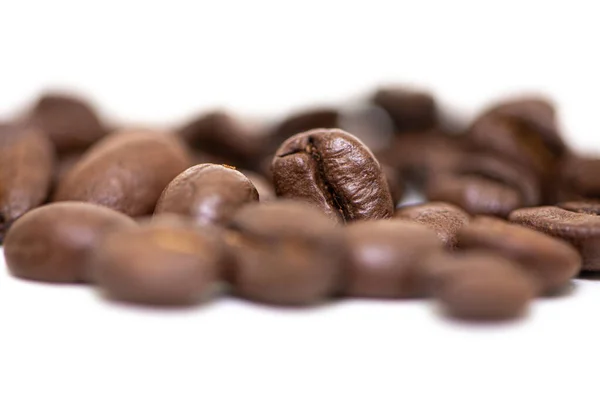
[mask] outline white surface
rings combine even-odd
[[[594,1],[551,2],[547,1],[371,1],[352,6],[349,1],[237,1],[105,1],[101,2],[20,0],[0,2],[0,119],[23,109],[40,90],[49,87],[78,89],[94,97],[106,116],[117,120],[171,125],[201,108],[224,105],[248,115],[269,116],[316,101],[335,102],[365,93],[379,82],[406,82],[434,89],[442,101],[470,115],[498,96],[515,91],[541,91],[557,99],[566,135],[577,150],[600,151],[598,104],[600,61],[597,51],[600,28]],[[298,311],[269,309],[227,298],[190,311],[156,311],[122,307],[101,301],[90,288],[33,284],[9,278],[0,265],[0,399],[309,399],[397,399],[446,398],[477,399],[599,399],[596,381],[600,325],[600,283],[578,280],[572,296],[535,302],[529,319],[508,326],[466,326],[450,323],[433,313],[428,303],[347,301],[314,310]]]

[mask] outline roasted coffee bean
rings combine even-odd
[[[68,95],[51,93],[42,96],[34,106],[28,117],[28,121],[35,126],[43,130],[54,144],[59,152],[86,149],[106,135],[108,130],[102,123],[93,107],[82,99]]]
[[[12,274],[23,279],[61,283],[86,282],[89,277],[89,268],[91,252],[105,234],[111,231],[128,228],[136,225],[134,221],[125,215],[105,207],[83,202],[59,202],[43,206],[32,210],[16,221],[6,237],[4,250],[7,265]]]
[[[223,250],[219,231],[212,228],[206,227],[200,230],[187,221],[171,216],[167,217],[163,216],[132,229],[113,232],[106,235],[94,251],[92,266],[92,279],[106,295],[115,300],[152,305],[179,306],[195,304],[213,293],[221,274],[223,265]]]
[[[436,102],[430,94],[405,88],[394,88],[393,87],[379,89],[372,98],[372,102],[386,111],[394,122],[396,133],[426,130],[433,128],[438,124],[438,114]]]
[[[329,107],[321,107],[302,110],[295,112],[288,116],[273,127],[269,136],[274,144],[274,151],[284,141],[296,134],[319,128],[339,128],[339,119],[340,113],[338,109]]]
[[[396,218],[413,221],[423,225],[433,230],[444,244],[450,249],[454,249],[457,244],[457,234],[460,229],[469,223],[469,215],[464,211],[457,207],[447,203],[439,202],[432,202],[416,205],[403,207],[397,210],[395,214]]]
[[[131,216],[149,215],[153,212],[160,194],[169,182],[191,165],[189,155],[184,147],[175,136],[159,132],[140,130],[126,130],[111,134],[91,149],[67,174],[59,184],[55,196],[56,202],[69,200],[84,201],[106,206]]]
[[[595,157],[571,156],[565,158],[560,167],[560,179],[559,183],[561,192],[559,198],[564,201],[578,199],[600,199],[600,176],[598,172],[600,169],[600,158]]]
[[[260,174],[253,171],[247,170],[240,170],[252,183],[256,189],[259,195],[259,199],[261,202],[266,201],[271,201],[276,198],[275,191],[272,183],[266,178]]]
[[[305,305],[322,301],[338,289],[342,263],[344,259],[344,242],[339,227],[319,210],[305,203],[285,200],[251,204],[241,209],[229,223],[229,230],[225,236],[232,259],[229,275],[234,290],[240,296],[254,301],[284,305]]]
[[[424,267],[436,272],[432,276],[432,294],[438,300],[445,311],[452,317],[467,320],[505,320],[520,317],[536,294],[536,286],[530,275],[524,272],[513,262],[489,253],[468,252],[457,254],[439,254],[431,257],[425,262]]]
[[[354,136],[338,129],[317,129],[293,136],[283,143],[276,154],[272,164],[273,178],[277,195],[283,197],[308,201],[318,207],[331,217],[336,219],[340,218],[346,222],[364,219],[373,219],[390,218],[393,214],[394,206],[386,179],[378,162],[368,148]]]
[[[200,116],[177,130],[177,134],[191,147],[213,157],[212,162],[225,163],[243,168],[256,168],[263,155],[263,147],[265,138],[261,136],[259,127],[248,122],[242,121],[224,111],[215,111]]]
[[[432,230],[414,222],[397,220],[380,220],[378,221],[361,221],[346,227],[344,231],[349,252],[342,293],[348,296],[390,298],[404,298],[419,297],[424,294],[424,283],[421,261],[423,257],[443,249],[443,244]]]
[[[569,211],[557,207],[549,206],[520,209],[514,211],[509,215],[509,220],[513,222],[564,240],[572,244],[580,253],[582,260],[582,271],[600,271],[600,216]]]
[[[13,222],[31,209],[43,203],[49,194],[55,157],[53,146],[46,136],[42,132],[35,128],[12,125],[0,125],[0,243]]]
[[[177,176],[164,190],[156,206],[155,215],[170,213],[191,217],[198,225],[217,225],[226,223],[240,207],[250,202],[255,202],[259,200],[258,192],[250,180],[234,168],[229,166],[210,164],[199,164],[188,169]]]
[[[564,241],[555,239],[542,233],[497,219],[488,217],[478,217],[473,219],[469,225],[463,227],[458,233],[459,247],[463,250],[478,250],[492,252],[515,262],[534,277],[539,287],[540,294],[552,294],[562,288],[578,273],[581,266],[581,259],[576,249]]]
[[[398,204],[402,199],[404,192],[404,183],[399,173],[393,168],[385,164],[381,164],[382,170],[385,176],[392,199],[394,205]]]
[[[559,207],[566,210],[575,212],[596,215],[600,215],[600,200],[589,200],[585,201],[571,201],[559,203],[556,205]]]

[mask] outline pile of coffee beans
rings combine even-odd
[[[360,104],[307,109],[267,122],[250,121],[223,110],[211,110],[170,129],[122,127],[107,122],[90,102],[73,95],[46,93],[23,113],[0,125],[0,237],[9,271],[18,278],[51,283],[87,283],[99,289],[106,299],[156,306],[187,306],[200,304],[226,293],[251,301],[283,306],[308,306],[346,297],[389,299],[433,299],[448,316],[469,320],[504,320],[522,317],[533,299],[565,293],[572,278],[589,271],[600,271],[600,178],[596,173],[600,159],[578,155],[563,141],[553,103],[540,97],[502,99],[462,126],[428,93],[401,87],[385,87],[364,98]],[[418,191],[427,202],[402,206],[403,194]]]

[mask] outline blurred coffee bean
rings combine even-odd
[[[460,229],[469,223],[470,216],[463,210],[451,204],[440,202],[432,202],[410,206],[400,207],[396,212],[395,217],[401,219],[413,221],[423,225],[433,230],[441,241],[450,249],[454,249],[458,243],[457,234]]]
[[[132,229],[116,231],[106,235],[94,251],[92,266],[92,279],[107,296],[116,300],[150,305],[169,306],[183,306],[196,304],[214,292],[222,271],[223,263],[223,249],[219,231],[215,228],[205,227],[200,230],[187,221],[173,216],[163,216]]]
[[[229,223],[229,230],[225,236],[231,260],[230,280],[235,291],[240,296],[254,301],[284,305],[306,305],[322,301],[333,294],[339,287],[341,272],[341,265],[344,259],[344,244],[340,228],[331,220],[316,208],[305,203],[285,200],[251,204],[241,209]]]
[[[105,234],[110,231],[128,228],[136,225],[134,221],[125,215],[105,207],[81,202],[59,202],[43,206],[32,210],[16,221],[6,237],[4,250],[7,265],[12,274],[23,279],[61,283],[88,282],[91,251]]]
[[[29,210],[38,206],[46,200],[49,194],[55,160],[55,152],[52,144],[44,133],[36,128],[5,124],[0,126],[0,244],[12,223]]]
[[[427,93],[406,88],[396,87],[380,88],[373,96],[372,102],[383,109],[388,113],[394,124],[396,133],[401,133],[415,131],[422,131],[431,129],[437,126],[438,122],[438,114],[436,102],[432,96]]]
[[[596,215],[600,215],[600,200],[582,200],[580,201],[570,201],[558,203],[557,207],[570,211],[581,213]]]
[[[394,206],[399,203],[402,199],[404,192],[404,183],[400,175],[397,170],[389,166],[390,165],[381,164],[381,167],[386,179],[390,192]]]
[[[89,202],[105,206],[132,216],[150,215],[154,210],[156,203],[162,192],[169,182],[191,165],[191,161],[186,149],[176,136],[161,132],[131,129],[117,132],[110,135],[97,144],[70,170],[59,184],[54,197],[56,201],[72,200]]]
[[[313,108],[297,111],[289,115],[273,127],[269,136],[272,141],[274,151],[283,142],[294,135],[314,129],[323,128],[339,128],[339,110],[331,107],[321,107],[319,108]]]
[[[505,320],[517,318],[523,315],[532,299],[535,297],[537,288],[530,275],[522,271],[517,264],[507,259],[499,257],[493,253],[467,252],[465,253],[439,254],[428,258],[424,265],[432,275],[432,293],[447,314],[452,317],[465,320],[478,321],[486,321]]]
[[[591,199],[600,199],[600,174],[597,173],[600,171],[600,158],[596,157],[575,155],[570,155],[564,158],[560,166],[559,188],[560,192],[559,199],[560,201]]]
[[[476,217],[458,232],[459,247],[463,250],[478,250],[492,252],[515,262],[526,272],[532,274],[539,287],[540,294],[552,294],[563,288],[578,273],[581,266],[581,259],[576,249],[562,240],[558,240],[534,230],[493,218],[487,217]]]
[[[349,296],[362,297],[391,298],[408,298],[419,297],[424,294],[424,279],[422,275],[421,262],[422,258],[443,249],[443,245],[435,233],[429,229],[414,222],[395,220],[380,220],[378,221],[361,221],[346,227],[344,231],[348,248],[348,260],[345,264],[346,270],[342,294]]]
[[[240,207],[250,202],[256,202],[259,198],[257,190],[248,178],[232,167],[212,164],[200,164],[189,168],[173,179],[164,190],[156,206],[154,214],[158,215],[168,213],[190,217],[199,225],[218,225],[226,223]]]
[[[277,195],[282,197],[307,201],[323,210],[330,217],[348,222],[364,219],[373,219],[390,218],[393,214],[394,206],[386,179],[380,165],[368,148],[353,135],[338,129],[318,129],[295,135],[284,142],[277,152],[272,165],[273,179]]]
[[[550,206],[540,207],[526,208],[513,211],[509,217],[510,221],[527,227],[566,241],[573,245],[579,252],[582,259],[582,271],[600,271],[600,216],[569,211],[556,207]]]
[[[44,131],[56,147],[57,151],[61,152],[86,149],[106,135],[108,131],[99,118],[93,106],[84,99],[66,94],[50,93],[41,96],[27,117],[28,122]]]
[[[259,173],[247,170],[241,170],[240,172],[244,174],[252,183],[258,192],[260,201],[271,201],[276,198],[274,186],[273,186],[272,182]]]

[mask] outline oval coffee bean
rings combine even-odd
[[[510,221],[564,240],[572,244],[579,252],[582,259],[582,271],[600,271],[600,216],[569,211],[557,207],[549,206],[520,209],[513,211],[509,217]]]
[[[258,201],[259,197],[257,190],[248,178],[233,168],[228,166],[211,164],[200,164],[189,168],[180,174],[166,187],[158,201],[155,211],[155,215],[166,213],[172,213],[192,217],[195,222],[200,225],[222,224],[226,222],[232,217],[236,210],[247,203]]]
[[[207,227],[200,230],[184,220],[171,216],[158,218],[132,229],[113,232],[106,235],[94,252],[92,267],[92,279],[108,297],[116,300],[143,304],[172,306],[179,305],[192,305],[211,295],[217,284],[223,264],[223,252],[219,232]]]
[[[570,201],[564,202],[557,204],[557,207],[570,211],[581,213],[596,215],[600,215],[600,201],[596,200],[581,200],[579,201]]]
[[[89,267],[91,251],[107,232],[131,227],[137,225],[132,219],[123,214],[104,207],[82,202],[59,202],[43,206],[30,211],[17,221],[7,235],[4,249],[7,266],[13,275],[24,279],[60,283],[88,282],[89,277]]]
[[[0,244],[12,223],[28,211],[43,203],[48,196],[50,190],[55,156],[53,146],[46,136],[39,129],[8,125],[0,125]]]
[[[346,271],[342,293],[348,296],[390,298],[404,298],[419,297],[424,294],[424,283],[421,266],[421,261],[423,257],[442,250],[444,246],[435,233],[429,229],[414,222],[395,220],[382,220],[378,221],[362,221],[348,226],[344,229],[348,250],[348,260],[345,265]]]
[[[103,205],[131,216],[149,215],[153,212],[159,197],[166,186],[180,173],[190,166],[191,162],[185,147],[173,136],[157,132],[142,130],[126,130],[111,134],[87,152],[77,164],[70,170],[59,184],[55,194],[55,201],[64,201],[68,200],[83,201]]]
[[[413,221],[421,224],[435,231],[441,241],[450,249],[454,249],[457,244],[457,233],[461,228],[469,223],[469,215],[459,208],[450,204],[441,202],[431,202],[412,206],[408,206],[398,209],[395,216],[398,218]]]
[[[529,275],[524,272],[514,263],[506,259],[487,253],[470,252],[450,255],[440,255],[434,256],[427,260],[428,268],[436,270],[435,283],[432,288],[433,295],[449,315],[455,318],[467,320],[504,320],[520,317],[536,294],[536,287]]]
[[[271,182],[266,178],[260,174],[256,172],[248,170],[241,170],[240,172],[246,176],[252,183],[256,189],[259,195],[259,199],[261,202],[274,200],[276,197],[274,188]]]
[[[277,195],[283,197],[308,201],[321,209],[332,218],[341,219],[345,222],[366,219],[375,219],[390,218],[393,214],[394,206],[387,182],[380,165],[368,148],[355,137],[339,129],[318,129],[295,135],[282,144],[275,156],[272,164],[273,178]]]
[[[46,94],[40,98],[31,111],[28,119],[33,125],[42,129],[54,144],[59,152],[85,149],[101,139],[107,132],[93,108],[85,100],[62,94]]]
[[[600,198],[600,177],[597,171],[600,170],[600,158],[596,157],[572,156],[568,156],[563,162],[560,168],[560,185],[562,190],[568,198],[565,200],[570,200],[581,197],[586,198]]]
[[[331,295],[338,289],[342,263],[344,258],[344,244],[340,228],[319,210],[305,203],[286,200],[247,205],[238,212],[229,224],[229,230],[225,236],[232,259],[230,279],[235,292],[240,296],[254,301],[284,305],[306,305],[322,301]]]
[[[372,102],[386,111],[394,122],[396,133],[400,133],[414,131],[422,131],[430,129],[434,127],[438,124],[438,114],[436,102],[430,94],[405,88],[397,88],[391,87],[379,89],[373,96]]]
[[[524,271],[533,275],[539,286],[541,294],[551,294],[562,288],[578,273],[581,266],[581,259],[575,248],[563,241],[519,225],[511,224],[498,219],[486,217],[475,217],[470,224],[462,228],[458,233],[459,247],[464,250],[479,250],[493,252],[505,258],[512,260],[522,267]]]

